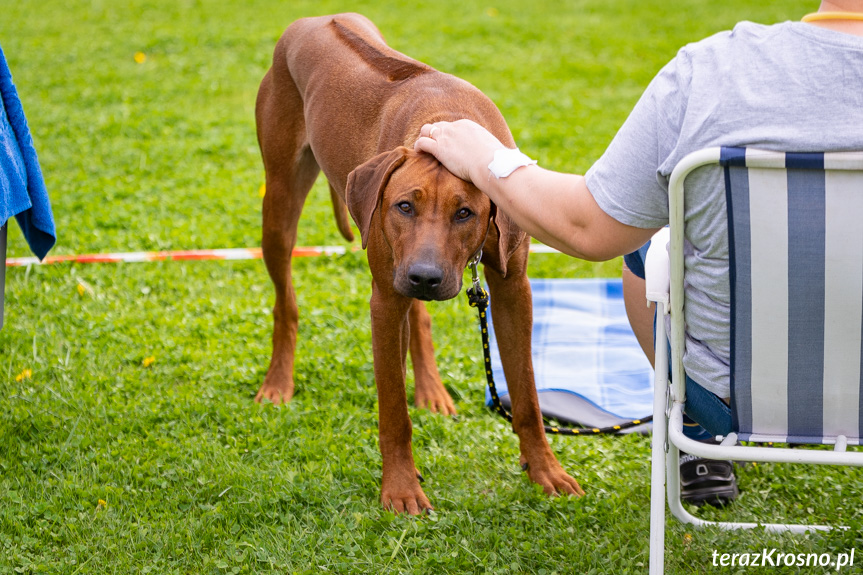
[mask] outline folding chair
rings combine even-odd
[[[684,523],[728,529],[763,527],[770,531],[802,532],[829,526],[714,522],[698,519],[683,507],[680,496],[679,451],[709,459],[863,466],[863,451],[846,451],[846,445],[860,445],[863,414],[861,335],[863,324],[863,152],[823,153],[784,153],[746,148],[709,148],[688,155],[675,167],[669,182],[670,225],[653,239],[647,258],[647,298],[657,303],[654,420],[652,447],[650,574],[664,572],[665,486],[671,513]],[[683,409],[685,405],[683,259],[685,179],[695,168],[724,169],[728,215],[731,295],[731,406],[734,431],[717,445],[696,442],[683,435]],[[743,446],[739,441],[834,445],[834,450]],[[670,359],[668,355],[665,315],[670,314]]]

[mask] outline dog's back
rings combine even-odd
[[[404,81],[425,73],[433,72],[435,70],[427,65],[403,55],[383,44],[383,39],[379,38],[381,42],[377,47],[369,42],[374,36],[364,37],[349,27],[348,22],[333,18],[330,22],[330,27],[334,30],[337,37],[346,44],[366,63],[386,78],[387,83],[396,83]]]
[[[403,145],[411,148],[423,123],[470,118],[483,124],[508,146],[514,143],[505,122],[494,104],[471,84],[454,76],[440,72],[389,47],[373,23],[357,13],[297,20],[285,31],[276,49],[276,63],[281,57],[303,101],[307,137],[319,165],[336,190],[343,190],[347,175],[351,170],[374,155]]]
[[[288,68],[300,92],[306,94],[315,88],[318,81],[330,88],[340,90],[350,85],[354,94],[359,95],[363,92],[372,91],[384,98],[394,90],[399,89],[401,83],[421,75],[436,71],[429,66],[396,51],[389,47],[374,24],[362,15],[349,13],[336,15],[300,19],[291,24],[282,36],[276,50],[285,56]]]

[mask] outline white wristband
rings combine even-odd
[[[537,164],[537,161],[530,158],[521,152],[517,148],[513,149],[503,148],[495,151],[493,161],[487,166],[491,173],[497,178],[505,178],[511,174],[520,167]]]

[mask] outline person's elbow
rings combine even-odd
[[[659,228],[640,228],[621,223],[607,214],[596,206],[596,211],[587,218],[583,218],[574,224],[568,241],[552,246],[565,253],[583,260],[598,262],[610,260],[637,250],[647,242]]]
[[[599,205],[587,187],[585,180],[581,178],[577,192],[579,208],[574,211],[573,232],[571,244],[576,257],[590,261],[606,261],[635,251],[645,244],[659,228],[644,228],[632,226],[621,222],[604,211]]]
[[[601,262],[610,260],[638,250],[648,241],[659,228],[644,229],[625,226],[630,229],[620,229],[611,232],[602,229],[586,230],[582,231],[578,245],[580,255],[572,254],[581,259],[594,262]]]

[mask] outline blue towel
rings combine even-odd
[[[541,410],[544,415],[592,427],[602,427],[651,415],[653,408],[653,370],[635,338],[627,319],[623,302],[621,281],[604,279],[555,279],[551,280],[531,280],[534,321],[532,337],[533,363]],[[490,327],[492,368],[497,390],[503,404],[509,406],[509,396],[492,325]],[[486,404],[491,405],[491,397],[486,390]]]
[[[0,226],[4,225],[10,217],[15,216],[32,251],[38,258],[43,259],[56,242],[56,236],[53,216],[48,195],[25,115],[4,54],[0,47],[0,124]]]

